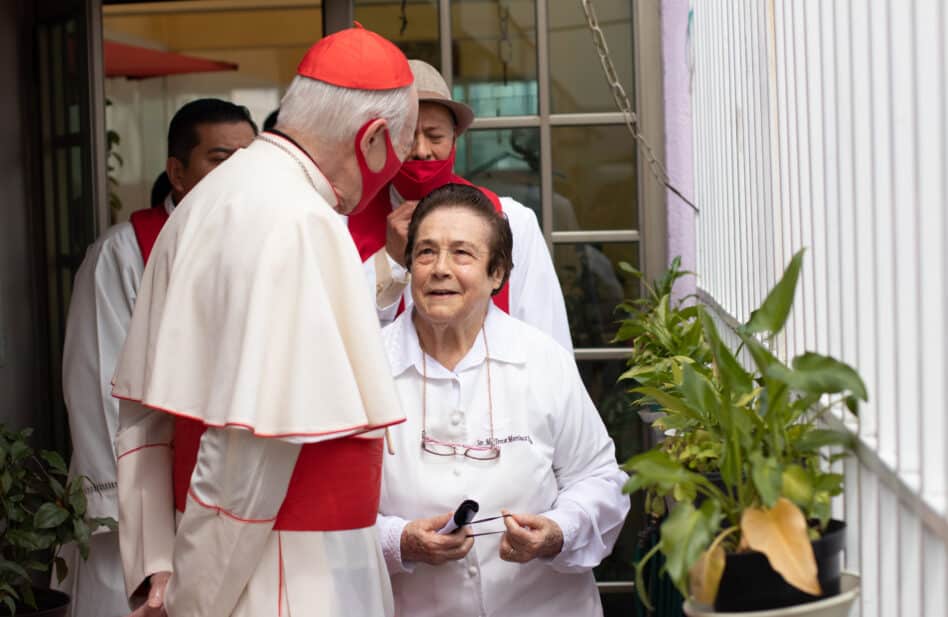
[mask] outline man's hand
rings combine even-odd
[[[387,217],[386,238],[386,251],[391,258],[404,267],[405,263],[405,253],[409,223],[419,201],[405,201],[391,212]]]
[[[140,606],[131,613],[128,617],[166,617],[167,615],[164,606],[164,597],[167,586],[171,576],[171,572],[163,571],[154,574],[150,576],[150,587],[147,600]]]
[[[466,527],[449,534],[438,534],[437,531],[443,527],[454,514],[450,512],[439,516],[411,521],[404,528],[401,538],[401,553],[402,561],[413,561],[426,563],[432,565],[439,565],[446,562],[461,559],[469,552],[474,543],[474,539],[465,537],[468,532]]]
[[[562,531],[557,523],[547,517],[527,514],[512,514],[504,518],[505,525],[507,530],[502,537],[500,545],[500,558],[506,561],[517,563],[525,563],[537,558],[553,557],[559,554],[563,545],[563,536]],[[504,509],[501,514],[509,514]]]

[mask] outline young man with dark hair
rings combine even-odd
[[[159,202],[132,214],[130,222],[114,225],[90,247],[76,276],[68,314],[63,361],[63,385],[74,451],[71,463],[72,473],[90,478],[95,483],[87,492],[89,516],[118,518],[116,495],[116,464],[113,442],[118,424],[118,401],[111,396],[111,381],[121,347],[125,339],[146,261],[157,236],[176,205],[200,180],[234,152],[250,144],[258,132],[246,108],[222,100],[201,98],[184,105],[172,119],[168,136],[167,182],[153,198]],[[59,586],[72,596],[71,617],[121,617],[130,611],[124,587],[117,532],[104,531],[93,536],[89,560],[83,563],[75,546],[64,547],[62,555],[69,563],[69,575]]]

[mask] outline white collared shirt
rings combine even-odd
[[[480,335],[468,353],[452,371],[428,356],[426,386],[422,378],[422,354],[409,310],[382,332],[407,422],[390,430],[396,455],[385,457],[379,523],[383,550],[392,578],[397,614],[408,615],[574,616],[602,614],[591,569],[610,553],[629,508],[629,499],[620,490],[628,476],[617,467],[613,443],[584,387],[571,354],[543,332],[510,317],[491,304],[485,323],[491,386],[488,391],[484,338]],[[479,517],[495,516],[504,508],[516,513],[542,514],[554,520],[564,532],[563,550],[556,558],[519,565],[500,560],[498,553],[501,534],[478,537],[466,558],[439,566],[401,563],[400,536],[408,521],[451,512],[466,498],[480,503]],[[486,443],[490,430],[490,409],[492,403],[494,437],[502,455],[495,461],[476,461],[460,455],[441,457],[421,450],[421,398],[423,384],[426,390],[428,435],[440,440],[474,445]],[[477,526],[477,532],[504,530],[502,521]]]

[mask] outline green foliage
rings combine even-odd
[[[771,508],[782,496],[791,501],[822,531],[829,521],[831,498],[842,492],[843,476],[825,471],[825,448],[832,446],[851,452],[853,441],[849,434],[822,428],[819,419],[829,410],[844,404],[854,411],[858,400],[867,400],[866,386],[853,368],[833,358],[809,352],[796,356],[788,366],[773,355],[762,341],[770,341],[782,330],[789,316],[802,264],[802,251],[794,256],[782,277],[748,321],[736,331],[755,368],[747,370],[738,359],[738,352],[725,345],[710,315],[700,305],[685,316],[679,311],[674,320],[663,297],[654,303],[650,315],[638,315],[626,331],[634,333],[635,356],[626,375],[656,377],[633,391],[642,397],[640,403],[657,406],[665,415],[655,423],[659,428],[675,428],[674,434],[654,449],[631,458],[624,466],[631,475],[625,491],[645,490],[651,496],[677,499],[662,527],[661,553],[665,556],[665,569],[680,591],[687,595],[688,573],[723,526],[740,528],[743,513],[748,509]],[[707,476],[697,472],[719,471],[721,483],[711,483]],[[698,353],[686,359],[685,338],[698,344],[690,350]],[[639,368],[636,358],[652,359],[652,364]],[[639,354],[639,342],[651,355]],[[737,549],[737,537],[727,547]]]
[[[29,571],[48,573],[51,558],[62,544],[77,542],[83,557],[88,555],[91,526],[115,526],[113,519],[86,520],[85,479],[78,477],[70,478],[64,461],[58,453],[50,451],[35,451],[27,442],[33,430],[12,431],[0,423],[0,509],[3,514],[0,525],[0,600],[13,615],[17,601],[35,607]],[[66,575],[65,561],[55,558],[57,576],[61,581]]]

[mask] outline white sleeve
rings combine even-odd
[[[93,486],[87,491],[88,513],[91,517],[118,517],[116,493],[116,470],[114,441],[118,428],[119,403],[111,394],[111,382],[121,348],[124,343],[143,269],[142,259],[130,225],[124,224],[107,232],[88,250],[75,278],[67,319],[63,359],[63,391],[68,413],[73,452],[71,467],[74,474],[89,477]]]
[[[376,524],[384,557],[389,575],[412,572],[414,568],[411,562],[403,562],[401,556],[401,537],[405,527],[410,522],[404,518],[379,513]]]
[[[384,246],[362,264],[373,296],[376,302],[376,309],[380,324],[382,328],[392,322],[397,316],[397,310],[403,294],[408,285],[410,279],[408,270],[389,256]]]
[[[621,491],[628,477],[617,465],[614,446],[597,411],[584,387],[573,359],[564,357],[559,360],[564,372],[565,392],[559,392],[562,404],[558,410],[559,425],[555,435],[553,466],[559,489],[553,508],[542,514],[557,522],[562,530],[564,538],[562,551],[550,561],[551,567],[562,572],[579,572],[593,568],[609,555],[621,529],[630,506],[630,498]]]
[[[503,210],[507,215],[513,236],[513,269],[510,280],[510,315],[538,328],[552,337],[568,352],[573,350],[564,298],[551,256],[534,212],[511,198],[501,198]]]
[[[301,446],[283,440],[257,437],[247,430],[231,428],[208,428],[202,437],[195,468],[191,480],[186,510],[180,521],[174,543],[174,570],[165,596],[168,615],[230,615],[259,562],[284,499]]]
[[[119,426],[115,447],[117,451],[119,538],[127,594],[130,598],[152,573],[172,570],[172,549],[175,532],[175,514],[172,483],[172,442],[174,434],[174,419],[171,415],[151,409],[133,401],[120,401]]]

